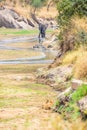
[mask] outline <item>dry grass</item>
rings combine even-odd
[[[38,17],[47,19],[47,18],[51,19],[56,18],[57,14],[57,9],[54,7],[50,7],[50,9],[51,10],[47,11],[47,7],[43,7],[43,8],[37,10],[36,13]],[[18,13],[25,17],[30,19],[31,17],[30,13],[32,8],[30,6],[22,7],[20,5],[16,5],[14,8]]]
[[[57,14],[58,13],[56,7],[55,9],[55,5],[54,8],[52,5],[49,10],[50,11],[47,11],[47,7],[43,7],[43,8],[37,10],[36,13],[38,17],[45,18],[51,18],[49,19],[53,18],[56,18]],[[18,3],[14,8],[17,12],[27,18],[30,18],[31,17],[30,14],[32,8],[28,5],[28,6],[21,7]]]
[[[80,53],[80,51],[71,51],[73,52],[68,52],[64,57],[62,63],[63,64],[71,64],[75,63],[76,60]]]
[[[85,78],[83,79],[87,79],[87,51],[83,51],[81,55],[79,55],[79,56],[74,67],[74,74],[75,78],[81,79]]]
[[[74,121],[71,123],[68,122],[63,120],[63,119],[60,118],[62,117],[57,117],[56,119],[52,121],[53,127],[51,130],[86,130],[87,128],[87,123],[86,125],[87,122],[81,122],[83,121],[76,119],[78,120]],[[79,124],[79,125],[78,126],[78,124]]]
[[[46,109],[42,108],[43,103],[48,99],[53,100],[55,100],[56,96],[55,92],[48,86],[39,84],[31,83],[31,81],[27,80],[19,80],[19,81],[14,79],[16,75],[14,75],[14,78],[8,78],[7,75],[3,77],[0,77],[0,130],[10,130],[8,129],[15,130],[45,130],[43,129],[48,130],[86,130],[87,128],[87,122],[82,122],[81,120],[77,120],[73,122],[70,122],[63,120],[61,116],[56,113],[53,113],[53,112],[49,110],[44,110]]]
[[[29,58],[35,56],[40,56],[41,54],[41,52],[36,52],[28,50],[29,51],[25,50],[19,50],[21,51],[12,50],[0,50],[0,60],[12,59],[19,58]]]
[[[20,64],[16,65],[0,65],[0,76],[4,75],[7,74],[5,75],[12,74],[25,74],[32,73],[36,72],[36,71],[38,68],[46,66],[45,64],[43,65],[40,64],[36,65]]]
[[[52,5],[49,10],[50,11],[47,11],[47,7],[44,7],[37,11],[37,15],[40,17],[45,18],[55,18],[57,16],[58,12],[56,8],[55,9],[55,5],[54,8]]]
[[[21,77],[27,74],[27,76],[30,76],[29,72],[33,69],[34,73],[35,72],[35,68],[37,68],[41,66],[37,65],[39,66],[33,65],[35,66],[29,65],[11,65],[7,65],[3,66],[0,66],[1,71],[3,72],[1,76],[0,77],[0,130],[10,130],[8,129],[15,130],[35,130],[41,129],[43,130],[47,128],[48,129],[50,124],[51,127],[51,123],[50,118],[51,120],[54,115],[56,116],[56,114],[51,112],[52,111],[47,111],[43,109],[42,108],[43,103],[48,99],[54,99],[56,95],[50,87],[45,85],[37,84],[36,84],[30,81],[32,80],[27,79],[17,80],[17,77],[19,74],[18,70],[19,71],[20,69],[20,74]],[[18,73],[18,75],[14,74],[14,73]],[[12,75],[9,74],[12,72]],[[7,74],[3,73],[6,72]],[[23,73],[25,74],[21,75]]]
[[[29,82],[28,80],[26,81],[17,81],[13,79],[13,81],[11,78],[11,80],[6,77],[4,78],[6,79],[0,78],[0,130],[10,130],[8,129],[15,130],[32,130],[37,129],[35,130],[41,129],[43,130],[47,128],[49,126],[46,124],[50,123],[49,117],[51,117],[55,113],[47,112],[43,109],[42,110],[42,105],[46,98],[50,96],[50,95],[53,96],[54,94],[51,89],[47,86],[42,85]]]
[[[87,31],[87,17],[81,18],[75,17],[73,20],[74,25],[76,30],[79,31],[79,30],[83,30]]]
[[[74,72],[74,77],[80,79],[87,79],[87,51],[85,50],[83,50],[85,49],[81,47],[81,48],[75,51],[69,52],[64,56],[62,61],[62,65],[69,64],[73,64],[74,65],[73,74]]]
[[[20,4],[18,4],[14,7],[14,11],[15,10],[20,14],[26,18],[30,18],[30,12],[31,8],[28,4],[28,6],[21,7]]]
[[[9,1],[11,0],[5,0],[5,3],[4,1],[0,2],[1,5],[5,4],[6,5],[10,7],[8,8],[12,8],[15,9],[18,13],[27,18],[31,18],[30,15],[30,11],[31,13],[32,7],[29,5],[25,5],[24,3],[20,3],[20,1],[18,0],[17,1],[15,0]],[[47,7],[44,7],[38,10],[37,9],[37,14],[39,17],[46,18],[55,18],[57,15],[57,8],[56,10],[55,6],[50,6],[49,11],[47,11]]]
[[[28,49],[26,48],[31,48],[35,45],[37,44],[35,42],[29,43],[31,42],[21,42],[17,43],[11,44],[13,43],[6,44],[11,47],[23,48]]]

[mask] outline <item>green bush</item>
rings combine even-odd
[[[83,85],[77,89],[72,95],[72,100],[73,102],[77,102],[79,100],[83,97],[87,95],[87,85]]]
[[[57,8],[59,13],[58,20],[60,24],[60,25],[64,25],[69,23],[72,17],[72,16],[77,15],[81,17],[85,15],[86,17],[87,15],[87,0],[60,0],[57,4]]]

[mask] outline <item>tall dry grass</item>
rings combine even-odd
[[[69,122],[64,120],[59,116],[53,120],[52,121],[52,129],[49,130],[87,130],[87,122],[83,122],[82,120],[78,119],[75,121]]]
[[[78,56],[80,57],[77,58],[77,60],[74,66],[74,77],[80,79],[87,79],[87,51],[82,51],[82,54]]]
[[[1,2],[0,1],[0,5],[5,5],[7,7],[15,9],[18,13],[27,18],[30,18],[30,14],[32,10],[32,8],[28,3],[26,6],[25,2],[21,2],[21,0],[6,0]],[[39,9],[37,9],[36,14],[38,17],[51,19],[56,17],[58,12],[57,11],[56,7],[54,6],[50,6],[49,11],[47,11],[47,5]]]
[[[87,33],[87,17],[80,18],[78,17],[73,17],[75,18],[71,21],[73,22],[75,27],[74,26],[75,30],[79,31],[80,30],[85,30]]]

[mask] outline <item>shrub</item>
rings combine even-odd
[[[82,30],[78,32],[77,37],[77,43],[84,45],[87,45],[87,32],[84,30]]]
[[[83,85],[77,89],[72,95],[72,100],[73,102],[77,102],[79,100],[83,97],[87,95],[87,85]]]
[[[57,7],[57,8],[59,12],[58,20],[59,22],[62,26],[66,24],[69,24],[72,17],[75,15],[82,17],[83,16],[87,16],[87,8],[86,4],[87,6],[87,1],[85,0],[60,0],[59,2],[58,0]]]

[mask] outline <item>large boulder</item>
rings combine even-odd
[[[20,28],[25,29],[29,29],[32,25],[30,27],[29,22],[26,18],[25,18],[16,12],[14,10],[5,8],[1,8],[0,11],[0,27],[13,28],[18,28],[19,29]]]

